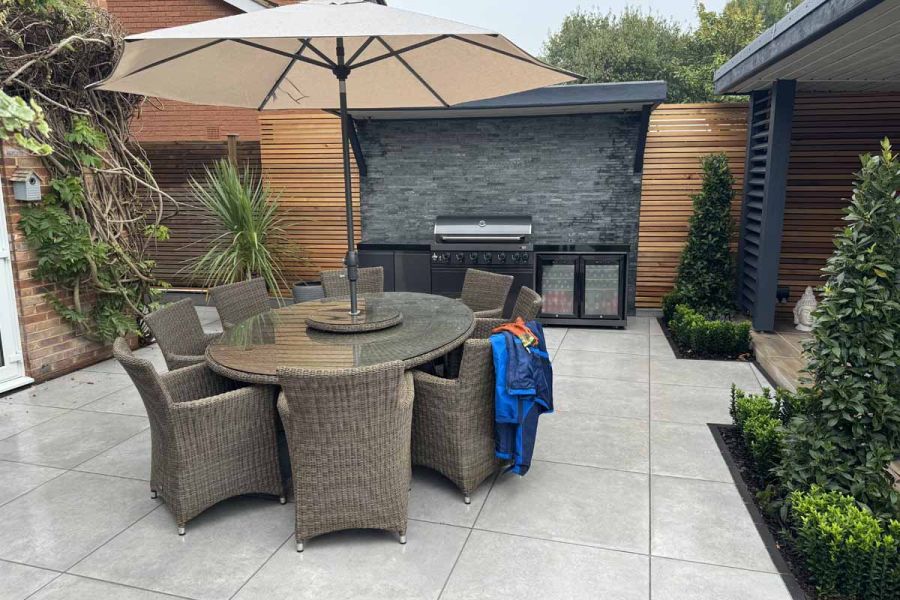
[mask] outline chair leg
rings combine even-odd
[[[184,536],[186,532],[186,528],[185,525],[181,524],[178,527],[178,535],[180,536]]]
[[[298,541],[296,544],[296,551],[301,554],[304,550],[304,545],[303,541]]]
[[[286,497],[282,496],[279,497],[279,502],[281,505],[285,505],[287,502],[287,501]]]
[[[407,537],[405,532],[401,532],[403,533],[400,533],[399,540],[401,545],[405,545],[407,542]]]
[[[465,494],[464,497],[464,503],[467,505],[471,504],[471,497],[467,494]]]
[[[158,494],[156,490],[151,490],[150,498],[152,499],[156,499],[158,498]]]

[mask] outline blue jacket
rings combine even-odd
[[[526,324],[538,339],[538,345],[526,349],[518,338],[509,332],[494,333],[490,339],[492,347],[495,372],[495,404],[496,454],[499,458],[513,461],[508,470],[521,475],[526,474],[530,466],[536,437],[538,418],[542,413],[553,413],[552,384],[552,370],[542,327],[537,321],[531,321]]]

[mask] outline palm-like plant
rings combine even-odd
[[[192,177],[190,184],[198,204],[214,217],[225,231],[210,242],[209,250],[193,262],[194,275],[205,280],[206,288],[258,277],[263,278],[272,293],[287,287],[276,250],[286,240],[281,218],[277,216],[278,201],[262,178],[246,166],[241,170],[224,158],[206,169],[205,179],[201,183]]]

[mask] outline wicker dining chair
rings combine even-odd
[[[249,280],[220,286],[209,289],[209,294],[220,316],[224,330],[228,329],[254,316],[267,312],[271,308],[265,282],[262,278]]]
[[[412,374],[404,373],[403,362],[396,361],[371,367],[340,370],[278,369],[278,380],[283,389],[278,400],[278,408],[287,436],[296,503],[296,535],[297,551],[302,553],[305,540],[330,532],[348,529],[381,529],[399,533],[401,543],[406,543],[407,518],[410,477],[410,443],[413,396]]]
[[[217,338],[220,334],[205,334],[199,318],[190,297],[168,304],[143,318],[159,345],[169,371],[205,362],[205,351],[210,342]]]
[[[473,338],[486,338],[490,337],[492,330],[497,327],[505,323],[513,321],[521,317],[525,322],[536,320],[541,313],[543,301],[541,296],[533,290],[523,285],[519,290],[515,304],[509,318],[476,318],[475,329],[472,335]]]
[[[462,290],[461,299],[475,314],[475,316],[483,318],[502,317],[504,308],[513,280],[513,276],[488,272],[476,269],[467,269]]]
[[[187,522],[218,502],[237,495],[256,493],[277,496],[283,504],[285,499],[279,470],[275,428],[274,389],[269,386],[240,387],[237,383],[214,374],[206,365],[198,364],[159,375],[151,363],[133,355],[124,338],[118,338],[113,345],[114,355],[132,379],[142,399],[150,421],[151,443],[151,463],[150,486],[152,498],[160,497],[174,514],[179,535],[184,535]]]
[[[453,482],[463,493],[465,503],[469,505],[471,496],[479,485],[496,471],[499,463],[495,456],[494,417],[494,378],[493,359],[490,341],[485,339],[470,339],[465,342],[458,379],[445,379],[419,371],[414,372],[415,394],[412,433],[412,463],[438,471]]]
[[[345,269],[325,270],[320,273],[323,290],[326,298],[350,295],[349,282]],[[376,294],[384,292],[384,268],[378,267],[358,268],[357,294]]]

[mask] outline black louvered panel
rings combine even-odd
[[[765,197],[765,177],[768,164],[769,132],[771,100],[771,94],[767,92],[754,94],[751,100],[750,115],[748,127],[747,160],[747,176],[744,188],[744,192],[740,239],[738,294],[738,302],[744,310],[751,313],[757,295],[759,244],[762,231],[763,209],[763,201]]]

